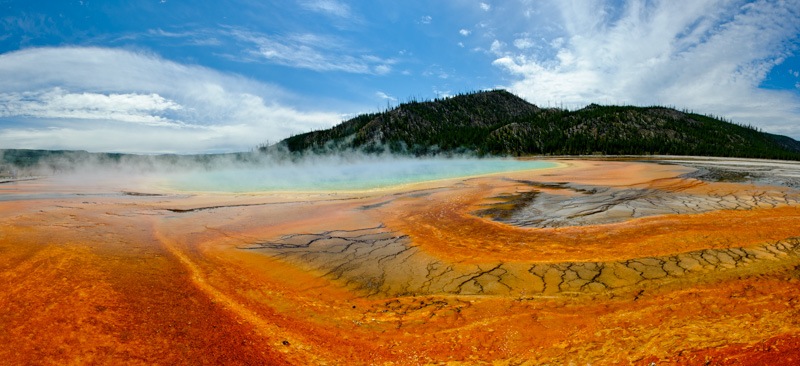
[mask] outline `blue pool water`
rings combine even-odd
[[[166,186],[173,189],[188,191],[225,192],[292,191],[332,191],[365,190],[433,180],[464,177],[504,172],[550,168],[558,165],[556,163],[537,161],[523,161],[511,159],[468,159],[464,158],[442,159],[427,159],[395,158],[345,162],[332,160],[325,160],[293,164],[274,164],[256,168],[225,168],[209,171],[195,172],[177,175],[167,182]]]

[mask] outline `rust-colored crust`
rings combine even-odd
[[[792,364],[800,361],[800,209],[798,192],[789,188],[700,181],[682,177],[685,167],[629,162],[571,160],[556,169],[426,183],[392,190],[345,193],[269,193],[254,195],[154,195],[106,188],[66,187],[45,179],[1,187],[4,195],[24,194],[25,199],[0,201],[0,364],[15,364],[501,364]],[[475,214],[505,196],[537,190],[554,202],[583,194],[560,186],[650,191],[674,211],[627,217],[625,209],[579,216],[577,224],[554,227],[520,227]],[[719,210],[720,199],[734,206]]]

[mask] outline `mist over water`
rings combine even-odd
[[[355,151],[320,154],[293,154],[282,151],[241,153],[214,155],[141,155],[89,153],[79,151],[30,153],[23,150],[0,166],[0,177],[7,180],[28,177],[45,178],[64,191],[74,189],[82,192],[159,191],[239,193],[248,192],[287,191],[347,191],[376,189],[426,181],[482,175],[496,173],[556,167],[557,163],[503,158],[479,158],[467,155],[415,157],[388,153],[370,154]],[[9,162],[21,162],[15,165]]]
[[[509,159],[441,158],[431,158],[383,157],[355,160],[328,157],[291,163],[225,168],[191,172],[173,175],[163,182],[165,189],[184,191],[227,192],[292,191],[339,191],[375,189],[425,181],[472,176],[503,172],[549,168],[558,165],[552,162],[532,161],[524,161]]]

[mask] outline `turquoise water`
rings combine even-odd
[[[552,162],[532,161],[522,161],[510,159],[413,159],[397,158],[351,162],[326,160],[294,164],[277,164],[260,167],[232,168],[182,174],[176,176],[166,183],[169,188],[187,191],[226,192],[289,191],[334,191],[363,190],[389,187],[399,185],[434,180],[472,176],[504,172],[549,168],[558,165]]]

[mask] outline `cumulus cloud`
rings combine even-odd
[[[0,93],[0,117],[24,117],[45,118],[111,120],[155,126],[181,125],[163,115],[168,112],[181,110],[181,106],[156,94],[144,94],[132,93],[120,94],[114,93],[108,94],[81,92],[83,93],[68,93],[57,86],[49,90],[42,90],[27,92]]]
[[[460,29],[459,32],[460,35],[465,36],[465,37],[470,35],[471,33],[471,31],[467,29]]]
[[[7,148],[52,148],[153,153],[158,152],[209,152],[246,150],[266,141],[274,142],[293,134],[330,126],[340,121],[342,114],[323,111],[301,111],[282,101],[293,99],[292,95],[275,86],[197,66],[180,64],[149,54],[118,49],[76,47],[28,49],[0,55],[0,114],[0,146]]]
[[[369,54],[360,54],[344,41],[332,36],[309,33],[294,34],[283,36],[269,35],[235,29],[231,29],[229,33],[236,39],[244,42],[255,47],[249,52],[251,61],[265,61],[289,67],[308,69],[316,71],[338,71],[359,74],[385,74],[391,71],[391,65],[395,64],[396,60],[383,58]]]
[[[507,87],[538,105],[553,101],[577,107],[590,103],[667,104],[726,116],[738,121],[757,124],[770,131],[800,136],[800,99],[796,93],[758,88],[771,69],[793,51],[790,43],[800,32],[800,1],[756,1],[745,4],[713,0],[700,0],[688,2],[650,2],[630,1],[617,8],[609,2],[557,2],[561,20],[560,33],[555,32],[543,44],[549,44],[551,49],[543,51],[527,47],[533,43],[518,39],[513,42],[517,52],[500,53],[494,42],[491,51],[499,56],[493,64],[518,79]]]
[[[479,5],[482,11],[487,11],[491,10],[491,5],[487,3],[483,2],[482,1]]]

